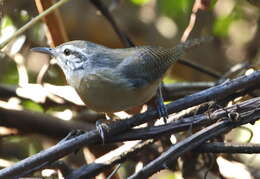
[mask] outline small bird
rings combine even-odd
[[[207,37],[205,38],[195,39],[178,44],[175,48],[168,48],[149,46],[140,46],[128,48],[117,49],[113,49],[100,45],[91,42],[78,40],[64,43],[54,48],[40,47],[32,48],[32,51],[34,51],[48,54],[54,57],[64,73],[68,84],[75,88],[83,102],[90,108],[98,112],[112,113],[120,111],[124,111],[136,106],[142,105],[155,96],[158,90],[160,91],[160,84],[164,74],[171,65],[178,60],[185,51],[187,49],[200,44],[205,41],[209,41]],[[160,117],[165,117],[167,113],[162,100],[160,100],[158,110]]]

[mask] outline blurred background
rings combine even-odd
[[[53,145],[69,131],[80,126],[85,129],[89,130],[94,128],[96,120],[102,118],[104,114],[98,114],[85,108],[71,88],[57,88],[67,84],[60,69],[55,65],[50,66],[45,75],[41,75],[50,61],[50,57],[45,55],[31,52],[30,48],[38,46],[52,46],[64,41],[77,40],[87,40],[113,48],[123,48],[124,46],[108,21],[93,5],[90,1],[84,0],[70,1],[59,8],[58,23],[59,27],[54,23],[45,24],[44,21],[40,21],[18,36],[2,49],[0,61],[0,119],[1,123],[0,130],[0,167],[9,166],[13,163],[25,158]],[[110,10],[120,30],[127,34],[136,46],[143,45],[149,45],[167,47],[172,47],[179,43],[183,37],[184,32],[188,29],[193,11],[196,18],[187,39],[198,38],[205,36],[215,36],[215,41],[208,44],[203,44],[199,47],[191,50],[185,55],[184,59],[207,68],[220,75],[224,75],[236,64],[250,64],[255,69],[259,69],[259,49],[260,45],[259,14],[259,2],[255,0],[201,0],[196,10],[195,5],[197,1],[185,0],[112,0],[103,2]],[[39,3],[44,3],[37,0],[0,0],[0,44],[25,24],[39,14]],[[218,161],[220,170],[225,178],[260,178],[258,170],[259,155],[232,155],[232,161],[221,156]],[[169,71],[164,79],[165,83],[182,82],[191,82],[202,81],[213,82],[217,79],[177,62]],[[259,142],[257,130],[259,127],[257,122],[254,126],[247,126],[251,130],[237,129],[226,136],[228,141],[243,142],[250,140],[251,131],[254,135],[250,142]],[[85,149],[85,152],[80,152],[76,155],[72,154],[65,159],[73,167],[78,167],[85,163],[86,157],[93,149]],[[183,178],[179,168],[173,172],[164,171],[157,174],[152,178]],[[134,157],[132,161],[127,161],[119,172],[122,179],[134,166]],[[56,33],[63,33],[60,41],[51,41],[48,37],[50,26],[58,31]],[[42,171],[34,175],[58,178],[58,173],[54,170],[47,174]],[[62,119],[67,123],[52,123],[47,120],[56,121]],[[19,117],[24,115],[28,122],[19,121]],[[62,126],[60,130],[51,126]],[[47,118],[44,122],[36,121]],[[12,110],[18,111],[26,113],[16,113]],[[109,147],[113,148],[117,145],[109,145]],[[224,171],[228,165],[229,171]],[[207,178],[217,178],[211,175]],[[72,126],[68,123],[72,119]],[[32,111],[38,113],[27,113]],[[49,118],[43,115],[48,114]],[[80,124],[84,122],[84,127]]]

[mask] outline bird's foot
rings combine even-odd
[[[109,125],[114,122],[122,119],[119,118],[119,117],[111,113],[107,114],[106,112],[106,117],[107,115],[109,119],[102,119],[97,121],[96,123],[96,127],[99,133],[103,144],[105,143],[106,137],[109,131]]]
[[[102,120],[98,120],[96,123],[96,127],[99,133],[103,144],[105,143],[105,139],[107,135],[108,131],[109,133],[109,128],[108,123],[109,123],[108,121],[110,120],[106,120],[100,119]]]

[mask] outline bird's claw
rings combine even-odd
[[[106,134],[108,133],[108,128],[109,128],[107,124],[102,120],[98,120],[96,123],[96,127],[99,133],[103,144],[105,143]]]

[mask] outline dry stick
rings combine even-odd
[[[181,38],[181,42],[185,42],[188,38],[195,24],[196,20],[196,15],[199,9],[200,9],[200,5],[201,1],[200,3],[201,0],[196,0],[194,3],[192,10],[192,15],[191,13],[189,24],[185,30]]]
[[[25,159],[15,164],[14,166],[0,170],[0,178],[16,178],[28,174],[28,169],[32,172],[34,168],[38,169],[48,162],[52,162],[86,145],[92,144],[97,142],[97,141],[101,142],[101,139],[98,130],[91,130],[91,131],[71,139],[58,144],[52,147]],[[240,90],[246,88],[259,85],[260,81],[260,71],[256,71],[251,74],[247,76],[243,76],[200,92],[191,95],[178,100],[174,102],[167,105],[166,106],[170,114],[179,111],[211,100],[222,99],[234,93],[234,91]],[[144,113],[136,115],[128,119],[120,121],[113,123],[109,126],[108,132],[108,136],[118,135],[120,133],[135,126],[139,125],[148,121],[154,120],[158,118],[158,113],[154,110],[150,110]]]
[[[171,125],[173,130],[169,130],[168,133],[171,134],[189,129],[190,126],[195,127],[199,124],[202,125],[211,124],[222,118],[227,116],[228,113],[236,111],[241,117],[245,114],[252,114],[252,111],[255,112],[256,106],[260,107],[260,97],[252,99],[247,101],[222,109],[217,110],[209,115],[198,115],[193,117],[185,118],[181,119],[170,124],[165,125],[147,128],[143,129],[145,133],[141,134],[140,132],[136,140],[152,138],[156,138],[165,134],[164,127],[167,125]],[[111,167],[117,163],[119,163],[122,159],[126,157],[125,155],[118,155],[112,157],[110,153],[109,153],[102,157],[102,160],[97,160],[92,163],[79,168],[73,171],[67,178],[86,178],[92,177],[96,175],[104,170],[109,167]],[[128,141],[127,136],[130,132],[114,136],[107,140],[118,141],[123,134]],[[153,133],[151,128],[155,128],[159,128],[159,132],[158,130]],[[112,151],[112,154],[119,152]],[[258,117],[260,117],[260,113],[258,113]],[[152,135],[147,135],[148,132]],[[135,131],[139,129],[135,129],[134,133]],[[254,149],[250,151],[255,151]],[[237,107],[239,104],[239,108]],[[207,151],[210,152],[210,150]],[[223,146],[222,149],[223,151]]]
[[[29,133],[36,132],[49,137],[60,138],[64,137],[69,131],[82,127],[85,125],[80,124],[76,126],[73,123],[73,121],[68,122],[62,121],[48,115],[35,112],[25,111],[21,111],[6,109],[0,109],[0,114],[1,118],[0,121],[2,126],[19,129],[19,131]],[[164,89],[167,90],[167,94],[165,95],[166,99],[172,99],[173,95],[178,93],[180,91],[189,91],[189,89],[194,88],[196,91],[205,89],[213,86],[213,83],[207,82],[199,82],[198,84],[194,83],[188,84],[190,83],[179,83],[170,85],[165,85]],[[4,86],[0,85],[0,98],[9,98],[14,96],[18,97],[15,91],[16,91],[15,86]],[[77,116],[76,119],[81,118],[87,119],[87,121],[92,121],[96,119],[102,119],[103,115],[98,114],[92,116],[84,115],[84,113]],[[128,138],[138,137],[138,134],[142,135],[141,131],[139,132],[134,130],[130,133],[126,133],[128,136]],[[57,105],[69,105],[67,104],[51,104],[48,102],[43,104],[50,106]],[[162,128],[165,130],[172,128],[170,126]],[[88,126],[94,128],[94,126],[90,124],[85,124]],[[34,128],[29,127],[34,125]],[[186,125],[188,126],[191,124],[189,123]],[[87,130],[85,127],[84,130]],[[89,130],[92,128],[87,129]],[[58,122],[61,121],[61,123]]]
[[[44,80],[43,82],[43,80],[46,74],[50,67],[50,62],[47,62],[47,63],[43,65],[37,76],[36,83],[39,84],[43,85]]]
[[[229,71],[228,71],[224,74],[223,75],[218,81],[220,82],[224,82],[223,81],[236,73],[238,73],[242,71],[243,70],[250,68],[252,65],[247,61],[245,62],[243,62],[235,65],[230,68]]]
[[[178,157],[186,152],[191,150],[196,147],[200,144],[209,139],[213,137],[217,134],[220,134],[225,132],[229,130],[229,127],[227,130],[226,125],[227,124],[231,123],[228,121],[222,121],[214,124],[186,138],[182,141],[171,146],[167,151],[163,153],[157,158],[144,167],[143,169],[128,178],[131,179],[147,178],[156,172],[165,168],[164,165],[168,160],[169,159],[173,160],[178,158]]]
[[[172,134],[183,131],[188,130],[191,125],[193,129],[211,124],[215,122],[219,119],[223,117],[227,117],[227,113],[232,112],[236,110],[238,105],[239,105],[240,111],[236,112],[239,114],[241,113],[253,111],[256,107],[256,106],[260,106],[260,97],[259,97],[246,101],[239,104],[235,104],[231,106],[224,109],[220,109],[213,112],[214,113],[206,114],[201,114],[189,117],[183,118],[173,122],[162,125],[142,128],[134,129],[132,129],[126,132],[119,135],[114,136],[107,140],[107,142],[116,142],[134,140],[143,140],[151,138],[156,138],[163,135],[168,134]]]
[[[43,18],[44,21],[47,27],[45,31],[45,35],[49,44],[52,48],[65,42],[68,41],[68,37],[60,14],[60,11],[57,9],[52,13]],[[43,13],[44,11],[53,5],[53,1],[51,0],[35,0],[35,3],[37,7],[39,14]],[[43,83],[43,79],[50,66],[51,62],[49,60],[41,69],[37,77],[36,83],[41,84]]]
[[[134,145],[130,144],[125,144],[114,150],[95,160],[93,163],[85,165],[76,170],[75,170],[69,175],[65,177],[65,179],[69,179],[74,178],[72,179],[88,178],[96,176],[98,174],[108,168],[112,167],[112,166],[121,162],[131,155],[136,153],[140,150],[154,142],[152,141],[154,140],[145,140],[147,141],[138,142]]]
[[[90,123],[84,123],[77,121],[64,121],[55,117],[37,112],[27,111],[25,110],[21,111],[8,109],[0,108],[0,116],[1,116],[0,120],[1,126],[5,126],[6,127],[19,129],[19,131],[26,133],[35,133],[58,139],[60,139],[67,135],[70,131],[79,129],[84,130],[91,130],[95,128],[95,125],[94,125]]]
[[[185,60],[183,59],[179,59],[177,62],[179,63],[187,66],[198,71],[206,74],[216,79],[220,78],[223,76],[217,72],[213,71],[213,70],[208,68],[192,62],[190,61]]]
[[[134,44],[126,34],[121,31],[116,23],[116,22],[106,6],[99,0],[90,0],[91,3],[94,4],[95,7],[99,10],[100,10],[100,11],[110,23],[112,26],[114,30],[117,34],[121,41],[124,45],[126,47],[131,47],[135,46]]]
[[[177,159],[180,156],[186,152],[191,150],[199,145],[204,142],[218,135],[223,134],[236,127],[247,123],[253,123],[257,120],[259,119],[260,113],[260,105],[258,104],[255,109],[249,112],[241,113],[241,115],[239,115],[239,120],[235,121],[231,119],[218,122],[206,128],[201,130],[194,134],[188,137],[182,141],[171,146],[167,151],[163,153],[157,158],[148,164],[141,170],[133,175],[129,177],[129,179],[146,178],[147,178],[156,172],[160,170],[165,168],[164,164],[170,159],[171,160]],[[239,107],[237,107],[237,111],[240,111]]]
[[[260,153],[260,144],[254,144],[250,143],[244,144],[238,144],[219,142],[213,142],[211,143],[206,143],[202,144],[198,147],[193,150],[193,151],[201,153],[229,153],[233,154],[236,153],[240,153],[251,154]]]
[[[215,86],[215,83],[213,82],[179,82],[181,83],[163,84],[162,88],[162,92],[164,100],[167,101],[172,101],[197,92],[211,87]]]
[[[44,21],[47,27],[45,31],[45,35],[49,44],[52,48],[65,42],[69,40],[68,39],[67,33],[64,27],[64,26],[60,13],[59,9],[57,9],[52,13],[43,18]],[[35,3],[39,14],[43,13],[44,11],[53,5],[53,0],[35,0]]]
[[[35,17],[27,23],[22,27],[16,31],[13,35],[8,38],[0,44],[0,49],[1,49],[11,41],[17,37],[18,36],[22,34],[27,30],[30,28],[42,18],[44,17],[67,2],[70,0],[61,0],[59,1],[55,4],[42,13]]]
[[[201,0],[196,0],[194,3],[192,10],[192,14],[191,14],[189,23],[183,34],[181,38],[181,42],[185,42],[188,38],[190,34],[194,27],[196,20],[196,15],[199,10],[201,6]],[[221,78],[222,76],[218,73],[210,69],[200,65],[194,63],[190,61],[187,61],[183,59],[180,59],[178,62],[182,64],[190,67],[208,75],[214,78]]]
[[[198,104],[212,100],[215,100],[222,99],[234,93],[236,90],[243,89],[254,86],[257,86],[260,82],[259,77],[260,79],[260,71],[256,71],[252,73],[252,74],[239,77],[233,80],[231,80],[211,88],[202,91],[188,96],[184,98],[177,100],[174,102],[167,105],[168,111],[170,113],[176,112]],[[188,98],[190,100],[184,100]]]

